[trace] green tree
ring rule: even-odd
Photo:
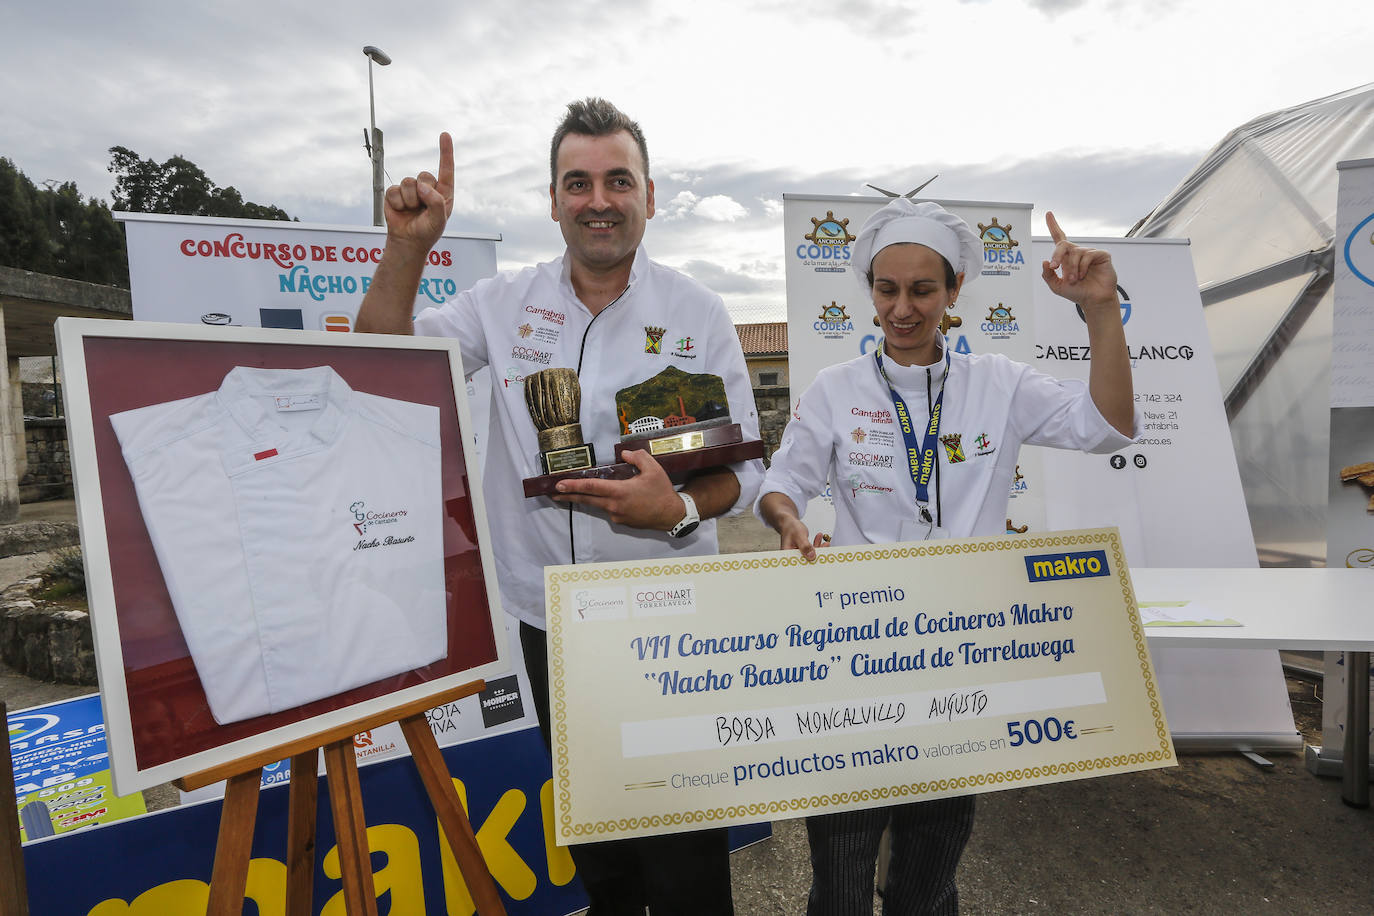
[[[40,189],[7,158],[0,157],[0,265],[108,285],[128,287],[128,268],[124,233],[107,204],[95,198],[83,199],[74,181]],[[197,165],[177,155],[160,164],[140,157],[133,150],[112,146],[109,170],[115,175],[114,210],[201,216],[282,220],[293,219],[282,208],[245,201],[236,187],[217,187]]]
[[[50,272],[54,244],[49,231],[49,221],[45,216],[39,190],[8,158],[0,158],[0,264],[43,272]]]
[[[113,197],[115,210],[200,216],[286,220],[293,219],[285,211],[277,207],[244,201],[241,193],[232,186],[220,188],[195,164],[181,155],[174,156],[160,164],[151,159],[141,159],[136,152],[121,146],[110,147],[111,161],[109,169],[116,179]]]

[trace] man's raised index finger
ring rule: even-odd
[[[436,187],[447,201],[452,200],[454,184],[454,149],[451,135],[446,131],[441,133],[439,140],[439,167]]]
[[[1067,236],[1061,228],[1056,220],[1052,211],[1046,211],[1046,221],[1053,241],[1057,243],[1066,240]]]

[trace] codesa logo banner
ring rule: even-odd
[[[811,217],[812,228],[795,247],[795,256],[802,264],[820,273],[841,273],[845,271],[851,256],[849,245],[857,238],[849,229],[850,221],[849,217],[837,217],[832,210],[827,210],[824,217]]]

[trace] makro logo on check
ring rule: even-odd
[[[1030,582],[1097,577],[1110,575],[1105,551],[1094,551],[1028,556],[1024,558]]]

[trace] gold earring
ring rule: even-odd
[[[872,320],[875,327],[882,327],[879,318],[875,315]]]

